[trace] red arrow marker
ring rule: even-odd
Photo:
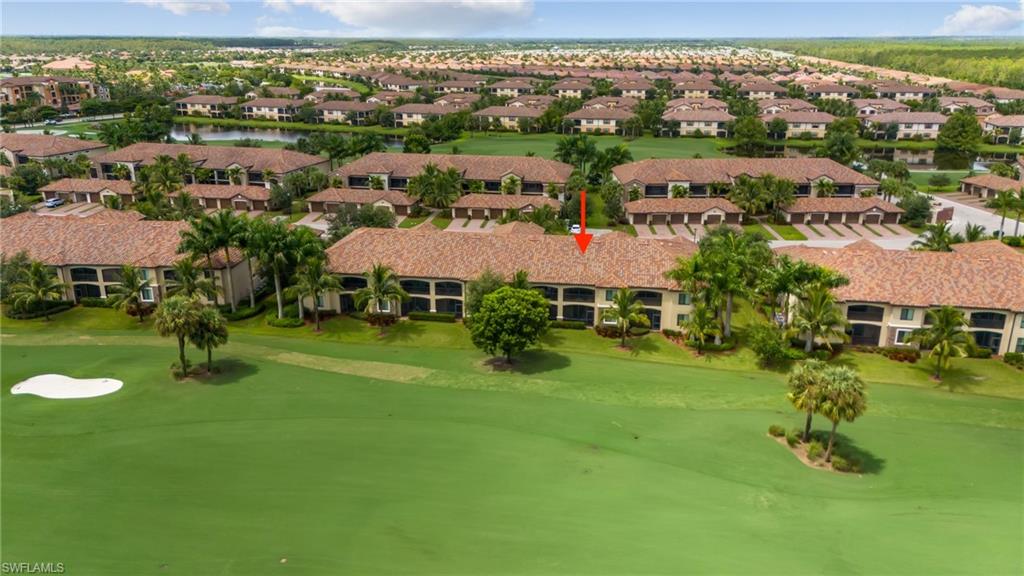
[[[585,254],[593,235],[586,232],[586,190],[580,190],[580,206],[581,214],[580,216],[581,232],[575,235],[576,242],[582,254]]]

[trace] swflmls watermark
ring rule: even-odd
[[[65,573],[66,567],[63,562],[0,562],[0,574],[61,574]]]

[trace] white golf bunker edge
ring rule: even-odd
[[[30,394],[51,399],[67,399],[90,398],[111,394],[121,389],[123,385],[123,381],[107,378],[85,379],[78,379],[58,374],[43,374],[25,380],[14,385],[11,389],[11,394]]]

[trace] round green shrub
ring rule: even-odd
[[[824,448],[822,444],[816,440],[812,440],[808,445],[807,451],[807,455],[808,459],[812,461],[816,461],[821,458],[824,454]]]
[[[772,424],[774,425],[770,425],[768,431],[771,436],[776,437],[781,437],[787,435],[783,426]]]

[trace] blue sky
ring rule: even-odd
[[[539,38],[668,38],[983,35],[1024,37],[1024,1],[971,3],[922,1],[882,2],[815,1],[771,2],[764,1],[674,2],[507,0],[128,0],[93,1],[5,0],[0,4],[0,34],[65,35],[214,36],[486,37]]]

